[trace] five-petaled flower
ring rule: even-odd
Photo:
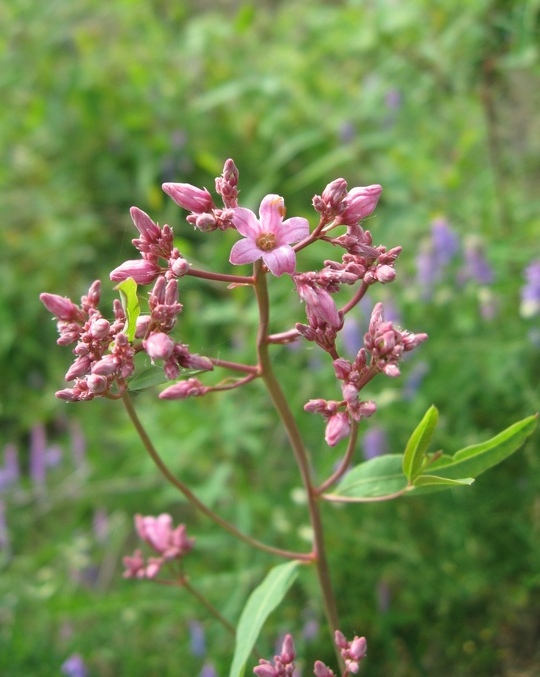
[[[260,220],[251,210],[244,208],[234,208],[232,220],[237,230],[245,238],[235,243],[231,251],[230,262],[235,265],[240,265],[252,263],[262,258],[263,261],[273,275],[280,276],[284,273],[291,274],[295,271],[296,259],[294,250],[290,245],[298,242],[309,235],[309,224],[306,218],[300,217],[293,217],[283,221],[285,210],[283,198],[277,195],[267,195],[262,201],[259,212]]]

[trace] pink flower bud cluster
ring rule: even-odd
[[[66,381],[74,381],[74,386],[57,392],[56,396],[67,401],[75,401],[90,400],[97,396],[111,396],[116,397],[126,389],[126,379],[134,372],[134,352],[123,330],[125,326],[126,318],[120,302],[116,301],[113,306],[115,319],[112,323],[105,319],[97,307],[100,299],[100,281],[92,283],[88,295],[82,297],[80,307],[75,305],[71,300],[52,294],[44,293],[39,297],[47,309],[56,317],[59,334],[58,344],[65,346],[77,342],[73,352],[75,359],[65,376]]]
[[[371,354],[371,365],[381,372],[390,377],[396,377],[400,375],[398,364],[404,353],[412,350],[429,337],[425,333],[413,334],[407,331],[401,331],[395,328],[392,322],[385,321],[382,303],[377,303],[373,309],[368,332],[364,335],[364,346]]]
[[[359,669],[359,663],[367,655],[367,642],[365,637],[361,637],[355,636],[351,642],[347,641],[344,635],[338,630],[335,631],[335,641],[336,645],[340,650],[341,655],[344,661],[347,672],[357,673]]]
[[[330,261],[325,261],[326,268],[320,273],[329,277],[333,274],[335,283],[344,284],[353,284],[361,280],[367,285],[371,285],[377,282],[384,284],[391,282],[396,278],[394,267],[395,262],[402,250],[400,246],[392,248],[387,251],[385,246],[374,247],[371,233],[358,225],[348,226],[346,234],[331,239],[332,244],[340,246],[348,251],[343,255],[341,263]]]
[[[191,213],[185,219],[192,225],[204,232],[234,228],[232,220],[234,208],[238,207],[238,171],[232,159],[227,159],[222,175],[215,180],[216,192],[222,197],[224,208],[218,208],[215,204],[211,195],[205,188],[201,189],[186,183],[164,183],[162,187],[163,191],[180,206]]]
[[[293,640],[291,635],[287,634],[283,641],[281,651],[279,655],[274,656],[273,664],[269,661],[262,659],[259,660],[259,665],[253,668],[253,672],[259,677],[292,677],[294,673],[295,669],[294,659],[296,654]]]
[[[136,207],[132,207],[130,211],[133,222],[141,236],[131,241],[140,252],[142,259],[126,261],[111,272],[109,277],[113,281],[122,281],[132,277],[137,284],[144,285],[150,284],[163,274],[168,278],[174,278],[181,277],[189,271],[189,264],[173,245],[174,234],[172,228],[166,225],[161,228],[144,212]],[[161,265],[160,260],[164,261],[166,265]]]
[[[127,578],[155,578],[165,563],[175,560],[180,560],[193,549],[194,539],[187,537],[185,524],[181,524],[173,530],[172,517],[168,514],[163,513],[157,517],[137,515],[135,517],[135,524],[139,537],[149,545],[159,557],[152,556],[145,559],[138,548],[132,556],[128,556],[123,559],[125,570],[123,576]]]
[[[358,222],[371,214],[377,205],[382,189],[380,185],[376,184],[364,187],[356,187],[347,192],[347,183],[344,179],[340,178],[328,183],[321,196],[315,195],[312,203],[316,211],[320,213],[324,220],[331,224],[326,227],[329,229],[339,225],[356,226]]]
[[[335,340],[339,331],[343,326],[343,316],[338,311],[335,303],[328,290],[330,283],[320,277],[314,272],[293,274],[293,278],[299,298],[306,303],[306,313],[309,324],[308,326],[298,323],[296,327],[297,331],[308,340],[314,342],[328,352],[333,353],[335,349]]]
[[[264,659],[260,659],[259,665],[252,669],[258,677],[291,677],[296,674],[294,661],[296,654],[293,640],[291,635],[287,634],[284,639],[280,654],[274,657],[273,663]],[[345,663],[345,671],[343,677],[347,677],[351,673],[356,674],[360,668],[359,663],[367,654],[367,643],[365,638],[355,636],[350,643],[338,629],[335,633],[335,642]],[[335,673],[321,661],[317,660],[313,669],[315,677],[335,677]]]

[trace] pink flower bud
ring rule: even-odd
[[[161,230],[145,212],[136,207],[132,207],[130,210],[131,217],[136,227],[145,241],[149,242],[156,241],[161,235]]]
[[[325,435],[325,439],[328,445],[332,447],[337,445],[342,440],[348,437],[351,430],[348,414],[344,412],[338,412],[329,418],[326,426]]]
[[[93,375],[88,376],[86,380],[89,389],[93,394],[97,395],[101,394],[107,390],[108,386],[108,381],[107,377],[95,374],[91,374]]]
[[[128,260],[115,269],[110,274],[111,281],[122,281],[132,277],[137,284],[144,285],[149,284],[155,280],[161,273],[161,268],[158,264],[145,259],[140,260]]]
[[[260,664],[253,669],[254,674],[258,677],[279,677],[279,673],[276,668],[272,666],[272,664],[267,661],[260,659]]]
[[[90,327],[89,332],[92,338],[99,339],[105,338],[109,334],[110,328],[110,324],[105,318],[100,318],[92,322]]]
[[[85,375],[89,372],[92,361],[88,355],[83,355],[85,356],[78,357],[73,363],[67,372],[65,376],[65,380],[68,381],[74,380],[75,378],[79,378]]]
[[[281,650],[280,658],[283,664],[287,665],[293,662],[295,657],[295,648],[292,636],[290,634],[286,634],[284,638]]]
[[[350,362],[344,358],[337,358],[333,363],[334,368],[336,376],[339,380],[346,380],[351,372],[352,366]]]
[[[170,197],[180,206],[189,211],[200,214],[212,210],[215,206],[211,194],[205,189],[201,189],[186,183],[164,183],[162,186],[163,191]]]
[[[376,268],[375,274],[376,278],[380,283],[385,284],[393,281],[396,276],[396,272],[394,268],[388,265],[381,265]]]
[[[315,677],[335,677],[335,673],[323,663],[318,660],[314,664],[314,673]]]
[[[157,359],[167,359],[172,355],[174,347],[174,341],[166,334],[162,332],[157,332],[150,335],[147,339],[143,341],[143,346],[146,352],[152,360]]]
[[[137,318],[136,325],[136,329],[135,338],[143,338],[146,334],[152,320],[151,316],[147,315],[141,315]]]
[[[359,221],[373,212],[376,206],[383,188],[377,184],[365,187],[357,187],[352,189],[348,194],[346,200],[347,204],[346,208],[341,216],[341,222],[346,225],[356,226]]]
[[[101,376],[110,376],[115,372],[117,368],[117,364],[115,358],[111,355],[107,355],[100,360],[92,365],[91,373]]]
[[[181,381],[167,388],[159,394],[160,399],[168,399],[172,400],[177,399],[185,399],[192,396],[196,397],[204,395],[208,389],[197,378],[190,378],[184,381]]]
[[[171,272],[177,277],[182,277],[186,275],[189,271],[190,265],[186,259],[182,257],[180,257],[171,262],[170,265]]]
[[[80,309],[68,298],[59,296],[59,295],[47,293],[40,294],[40,299],[50,313],[51,312],[57,319],[70,322],[80,321],[84,319],[84,316]]]
[[[349,651],[352,658],[357,661],[365,657],[367,650],[367,642],[365,637],[357,637],[355,636],[350,646]]]

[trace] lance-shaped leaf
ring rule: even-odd
[[[537,424],[537,415],[532,415],[512,425],[488,441],[467,447],[457,452],[453,456],[443,455],[429,466],[429,474],[452,479],[469,478],[474,478],[505,459],[521,447],[524,442],[532,433],[535,429]]]
[[[293,560],[284,564],[279,565],[270,570],[263,582],[252,592],[241,615],[237,628],[235,650],[229,677],[240,677],[244,674],[247,660],[254,646],[261,629],[270,613],[278,606],[296,578],[300,561]]]
[[[403,458],[402,454],[386,454],[372,459],[356,466],[346,474],[336,491],[336,495],[360,499],[365,498],[377,498],[387,496],[406,489],[408,481],[402,470]]]
[[[129,341],[132,342],[135,336],[137,319],[140,313],[140,306],[137,294],[137,284],[133,278],[129,277],[118,284],[115,288],[119,291],[122,305],[126,316],[126,325],[123,332],[127,335]]]
[[[419,424],[413,432],[407,444],[403,458],[403,471],[410,482],[420,473],[426,451],[433,435],[436,426],[438,421],[438,410],[432,405],[428,410]]]

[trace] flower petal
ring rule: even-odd
[[[284,245],[271,251],[262,253],[263,260],[272,274],[278,277],[285,273],[291,275],[294,273],[296,262],[296,256],[294,250],[288,245]]]
[[[285,212],[284,200],[281,196],[273,194],[265,196],[261,203],[259,212],[262,232],[267,232],[277,234],[282,223]]]
[[[280,246],[284,244],[292,244],[298,242],[308,236],[310,231],[310,228],[308,220],[302,217],[292,217],[283,222],[273,231],[276,236],[276,245]]]
[[[235,208],[233,211],[232,222],[240,234],[251,239],[255,240],[261,232],[261,225],[252,211],[246,208]]]
[[[234,244],[231,250],[229,261],[235,265],[241,265],[251,263],[261,258],[262,252],[256,245],[254,241],[248,238],[240,240]]]

